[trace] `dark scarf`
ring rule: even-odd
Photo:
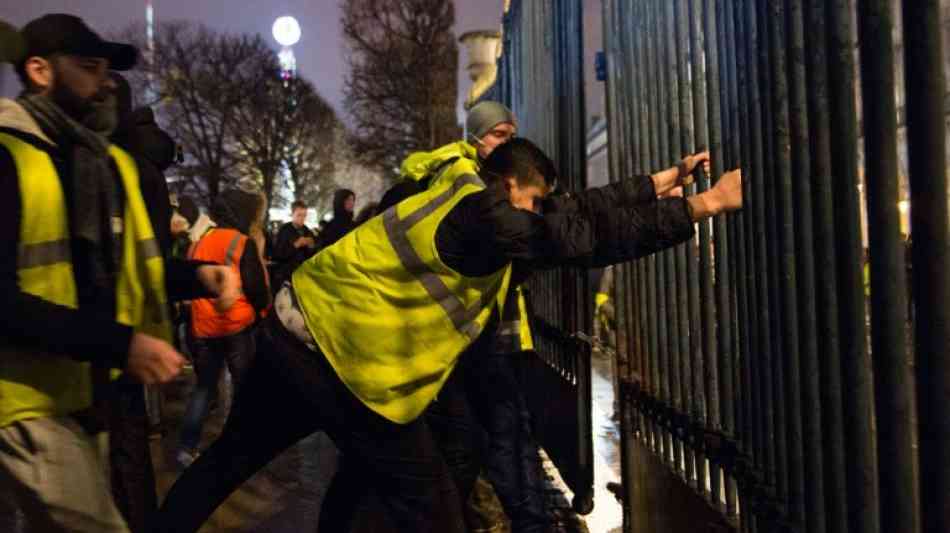
[[[64,152],[71,166],[70,170],[72,207],[70,215],[71,236],[89,247],[93,275],[99,282],[105,282],[101,277],[109,277],[121,260],[121,245],[113,241],[111,217],[122,216],[120,190],[113,172],[108,152],[109,142],[105,137],[85,127],[69,116],[48,97],[35,94],[23,94],[17,100],[37,122],[41,128]],[[111,264],[101,264],[101,259],[111,260]]]

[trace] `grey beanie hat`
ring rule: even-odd
[[[494,101],[483,101],[472,107],[468,114],[466,121],[466,129],[469,135],[477,139],[481,139],[486,134],[495,126],[501,123],[507,123],[516,124],[515,116],[511,110],[502,104]]]

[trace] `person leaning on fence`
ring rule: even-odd
[[[110,106],[114,83],[107,75],[108,69],[123,70],[134,66],[138,52],[132,46],[104,41],[75,16],[56,14],[30,21],[20,32],[26,47],[14,64],[25,90],[17,100],[0,100],[0,242],[5,248],[0,257],[0,339],[0,484],[13,495],[30,531],[128,531],[127,525],[117,510],[91,433],[101,429],[92,418],[93,375],[119,369],[143,383],[167,382],[180,372],[185,359],[172,347],[166,283],[179,278],[231,297],[235,289],[217,267],[179,265],[174,272],[166,267],[145,205],[135,159],[92,129],[104,106]]]
[[[494,417],[482,428],[461,423],[451,414],[452,406],[444,401],[430,409],[427,415],[444,455],[452,460],[466,455],[451,452],[453,448],[471,446],[472,435],[486,430],[487,440],[478,445],[485,450],[486,465],[505,465],[485,473],[490,479],[494,473],[505,472],[502,476],[476,483],[466,509],[466,519],[471,530],[491,530],[505,526],[509,519],[515,532],[546,520],[542,494],[534,495],[532,487],[541,487],[544,482],[537,448],[531,440],[522,438],[521,425],[508,425],[509,417]],[[445,145],[430,152],[411,153],[400,166],[404,179],[385,194],[380,206],[384,209],[413,194],[426,190],[436,181],[453,181],[460,176],[478,172],[482,162],[497,147],[513,138],[517,130],[517,119],[510,109],[498,102],[482,101],[468,111],[465,125],[466,139]],[[510,407],[525,404],[523,394],[519,390],[512,393],[523,397],[509,402],[511,394],[498,395],[477,395],[468,402],[479,406],[478,412],[503,413]],[[457,385],[475,391],[468,385],[496,378],[495,370],[481,364],[466,365],[465,378]],[[513,287],[508,296],[519,299],[507,307],[526,309],[523,293]],[[531,333],[527,320],[521,320],[515,336],[530,339]],[[488,352],[501,346],[499,342],[477,343],[470,351],[484,346]],[[503,324],[492,334],[509,341],[514,337],[501,331]],[[469,358],[483,360],[482,355],[474,354]],[[517,415],[529,418],[529,414],[524,412]],[[521,474],[534,477],[524,479]]]
[[[460,356],[487,328],[493,328],[508,288],[513,262],[525,268],[551,268],[563,265],[598,267],[646,256],[691,238],[696,221],[741,208],[741,172],[725,173],[710,190],[688,198],[653,199],[644,203],[633,203],[625,181],[579,193],[571,198],[580,207],[575,212],[537,213],[546,195],[556,187],[556,171],[543,152],[527,140],[517,139],[498,147],[483,164],[479,173],[440,183],[395,205],[303,264],[281,290],[274,310],[265,321],[256,358],[219,439],[175,482],[160,511],[157,531],[195,532],[227,495],[288,446],[318,429],[328,433],[366,482],[392,526],[401,532],[463,532],[462,503],[475,479],[451,473],[422,414],[438,394],[440,403],[453,391],[443,388]],[[275,417],[274,412],[295,412],[295,417]]]

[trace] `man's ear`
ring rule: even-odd
[[[515,177],[510,176],[503,179],[504,186],[506,191],[509,191],[517,187],[517,182]]]
[[[28,81],[33,88],[44,93],[50,89],[54,82],[54,74],[52,65],[48,59],[37,56],[32,56],[27,59],[24,65],[24,69]]]

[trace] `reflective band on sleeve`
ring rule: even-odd
[[[45,266],[66,262],[71,262],[70,240],[64,239],[62,240],[50,241],[32,244],[20,244],[18,252],[18,269],[24,269]]]
[[[144,261],[155,257],[161,257],[161,251],[157,241],[155,238],[151,238],[138,241],[137,244],[138,249],[137,252]]]

